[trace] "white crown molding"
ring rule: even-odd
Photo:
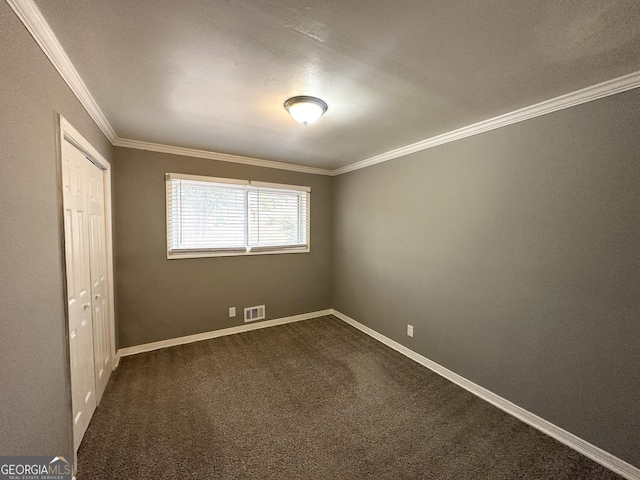
[[[117,139],[115,132],[99,107],[48,24],[37,7],[32,0],[7,0],[7,2],[22,22],[78,99],[111,143]]]
[[[219,337],[261,329],[320,317],[329,315],[333,312],[330,308],[325,310],[313,312],[248,324],[186,336],[174,338],[130,347],[126,347],[118,350],[116,365],[119,363],[121,357],[147,352],[170,347],[201,341]]]
[[[212,152],[119,138],[94,99],[48,24],[32,0],[6,0],[98,126],[113,145],[137,149],[265,167],[314,174],[336,176],[458,140],[526,120],[636,88],[640,86],[640,72],[636,72],[607,81],[530,106],[439,135],[333,170]]]
[[[332,314],[341,320],[411,359],[504,411],[509,414],[548,435],[601,465],[629,480],[640,480],[640,469],[544,419],[492,392],[482,387],[391,339],[383,335],[340,312],[332,308]]]
[[[640,87],[640,72],[635,72],[570,93],[498,116],[409,145],[333,170],[332,175],[339,175],[398,158],[407,155],[468,137],[564,109]]]
[[[331,170],[301,165],[240,156],[213,152],[211,151],[194,149],[140,141],[136,140],[118,138],[113,145],[115,146],[185,156],[213,160],[236,163],[255,166],[321,175],[333,175]]]
[[[103,113],[40,11],[32,0],[6,0],[11,7],[64,80],[112,145],[143,150],[236,163],[255,166],[321,175],[333,175],[331,170],[294,164],[193,149],[119,138]]]

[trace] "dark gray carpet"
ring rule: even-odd
[[[325,317],[191,344],[124,358],[112,377],[79,451],[78,480],[123,479],[433,479],[616,479],[620,477],[333,317]]]

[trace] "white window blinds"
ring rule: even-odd
[[[304,187],[178,174],[167,174],[166,186],[167,194],[167,238],[169,258],[203,256],[245,254],[285,251],[308,251],[309,213],[310,188]]]
[[[307,192],[257,186],[253,183],[248,192],[249,231],[248,238],[250,247],[254,250],[276,248],[281,246],[296,247],[307,247]]]

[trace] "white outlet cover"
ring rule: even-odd
[[[236,307],[230,307],[229,310],[229,317],[235,317],[236,315]]]
[[[415,328],[411,325],[407,325],[407,334],[409,337],[413,337],[414,329]]]

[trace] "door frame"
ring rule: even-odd
[[[65,141],[67,141],[82,152],[89,160],[102,170],[104,187],[106,251],[107,259],[107,268],[109,304],[109,315],[107,320],[111,338],[111,371],[113,372],[118,364],[115,333],[115,317],[113,251],[112,207],[111,190],[112,183],[111,174],[111,164],[59,113],[58,160],[58,165],[60,176],[58,183],[61,197],[63,192],[62,175],[63,168],[62,153]],[[69,363],[69,340],[68,336],[69,314],[66,308],[66,294],[67,276],[66,267],[63,267],[64,273],[65,319],[66,337],[67,363]],[[66,265],[65,235],[63,224],[62,241],[63,266]],[[72,446],[74,453],[74,472],[77,464],[73,447],[73,415],[70,415]],[[68,377],[69,397],[69,408],[72,413],[71,396],[70,373]],[[61,214],[64,219],[64,206],[61,204]]]

